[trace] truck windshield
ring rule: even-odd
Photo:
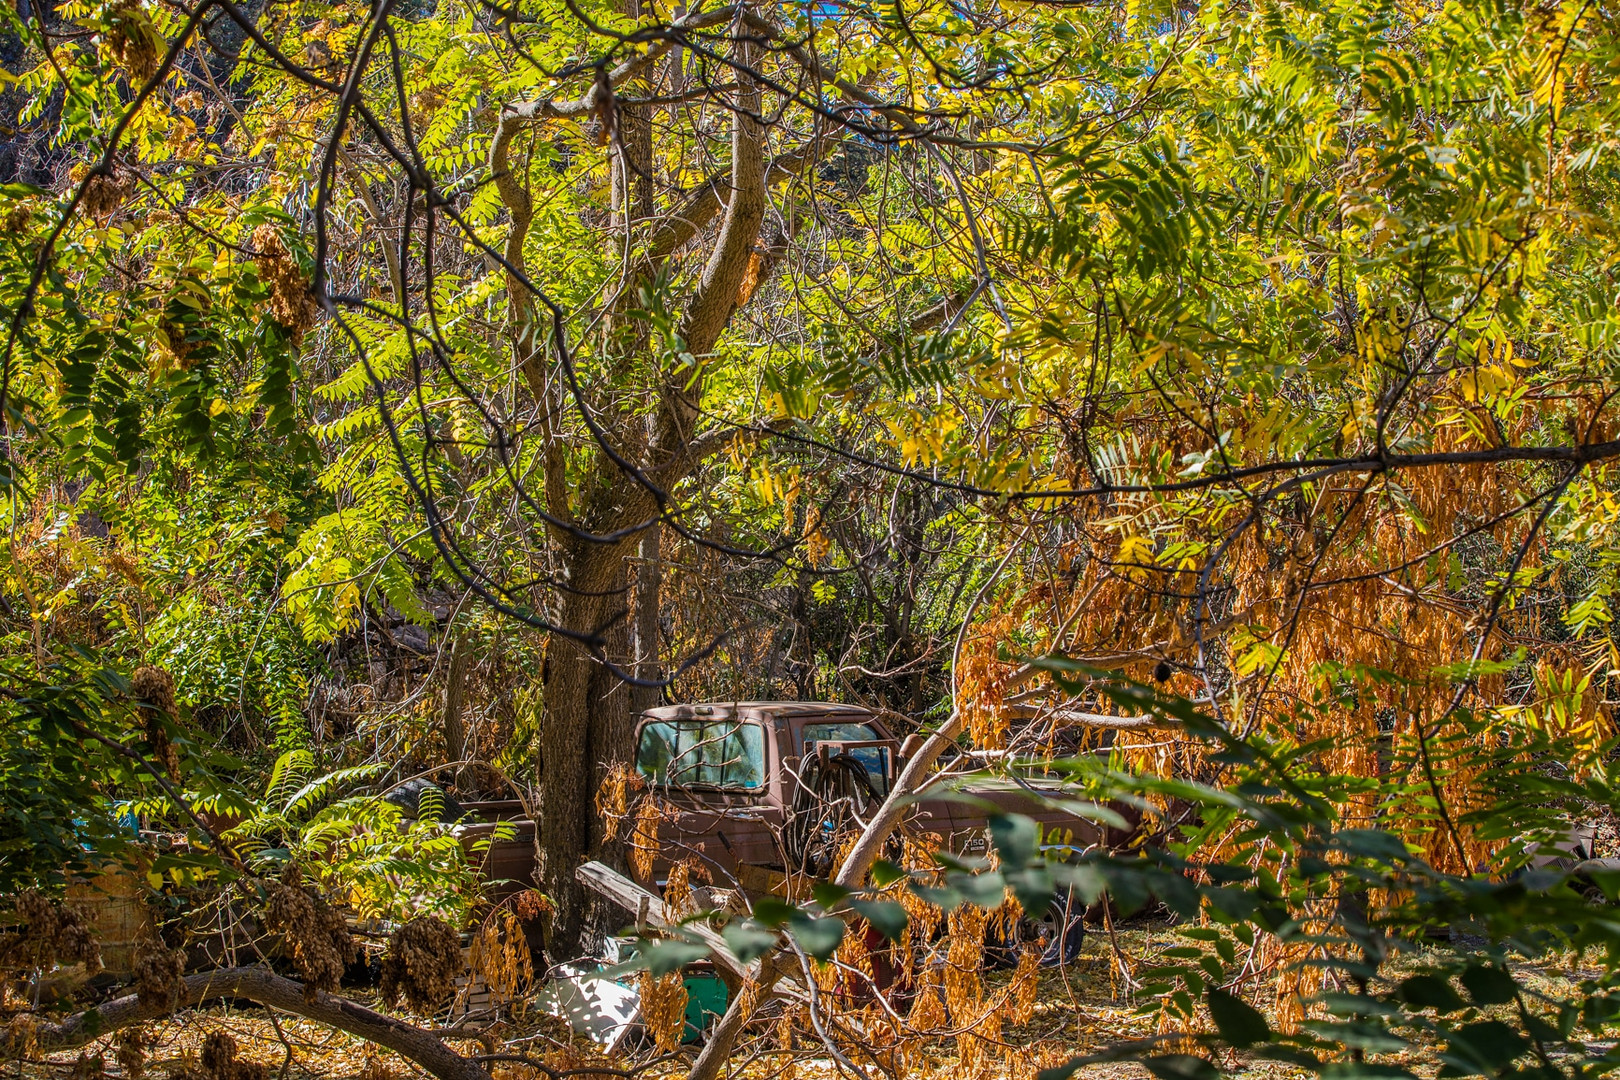
[[[850,722],[806,723],[801,730],[802,753],[811,754],[816,743],[824,741],[869,741],[878,739],[877,733],[867,724]],[[874,791],[881,796],[887,796],[888,749],[880,747],[856,747],[847,752],[865,768]]]
[[[765,772],[763,731],[757,724],[728,720],[669,720],[648,722],[641,730],[637,748],[637,769],[654,784],[662,786],[696,784],[722,788],[756,789],[762,786]]]

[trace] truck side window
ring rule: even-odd
[[[763,730],[757,724],[727,720],[661,720],[647,723],[641,730],[637,748],[637,769],[651,783],[661,786],[701,785],[718,788],[755,789],[763,787],[765,770]]]
[[[816,743],[823,741],[863,741],[879,739],[877,733],[867,724],[848,722],[806,723],[801,730],[801,754],[812,755]],[[864,766],[874,791],[880,796],[887,796],[888,750],[881,747],[857,747],[847,752]]]

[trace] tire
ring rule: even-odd
[[[1062,966],[1076,961],[1080,956],[1086,931],[1084,920],[1085,904],[1066,887],[1059,886],[1046,910],[1038,917],[1024,916],[1014,927],[1011,932],[998,940],[987,942],[985,953],[987,966],[996,969],[1016,966],[1024,945],[1046,941],[1039,963],[1044,967]]]
[[[1078,960],[1082,952],[1086,929],[1084,918],[1086,907],[1082,899],[1066,887],[1059,887],[1042,922],[1047,931],[1047,946],[1041,957],[1041,965],[1047,967],[1065,966]]]

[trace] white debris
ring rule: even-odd
[[[640,1023],[640,997],[638,991],[615,981],[600,971],[564,964],[552,968],[552,976],[537,995],[536,1004],[551,1015],[565,1019],[575,1031],[586,1036],[610,1053],[617,1049],[627,1034]]]

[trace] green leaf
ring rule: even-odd
[[[1491,965],[1471,964],[1462,973],[1460,980],[1476,1004],[1485,1005],[1504,1004],[1515,1000],[1517,988],[1513,978],[1502,968]]]
[[[1072,816],[1112,828],[1127,830],[1131,828],[1130,822],[1117,809],[1099,803],[1064,799],[1052,800],[1055,807]]]
[[[912,882],[907,886],[911,892],[926,902],[938,907],[945,913],[950,913],[962,904],[964,899],[961,893],[951,888],[936,888]]]
[[[1039,845],[1040,831],[1038,826],[1032,819],[1022,815],[991,815],[988,825],[992,841],[1004,867],[1022,868],[1035,857]]]
[[[1323,1040],[1348,1048],[1371,1053],[1390,1053],[1402,1051],[1408,1045],[1405,1039],[1391,1032],[1381,1020],[1359,1020],[1343,1021],[1305,1020],[1301,1026],[1307,1031]]]
[[[1049,867],[1055,881],[1065,885],[1075,892],[1086,905],[1094,903],[1107,889],[1108,884],[1107,877],[1099,866],[1088,863],[1077,864],[1057,863]]]
[[[1037,865],[1024,869],[1010,872],[1005,875],[1007,885],[1013,892],[1022,910],[1031,917],[1040,918],[1054,902],[1055,882],[1051,872],[1045,865]]]
[[[908,875],[906,871],[887,860],[879,859],[873,865],[871,872],[872,881],[878,888],[885,888],[895,883],[906,879]]]
[[[734,922],[723,927],[720,932],[727,945],[738,958],[746,963],[771,950],[776,945],[777,937],[776,933],[745,922]]]
[[[1314,1070],[1321,1066],[1320,1060],[1314,1053],[1302,1048],[1276,1043],[1270,1043],[1256,1047],[1253,1051],[1256,1057],[1290,1063]]]
[[[1512,1061],[1529,1048],[1529,1041],[1503,1021],[1489,1020],[1467,1025],[1451,1033],[1447,1052],[1442,1055],[1445,1061],[1460,1068],[1489,1075]]]
[[[817,959],[824,961],[831,957],[841,942],[846,930],[846,924],[842,919],[809,917],[802,914],[792,920],[789,927],[789,933],[809,953]]]
[[[1219,1080],[1220,1074],[1208,1060],[1191,1055],[1177,1054],[1145,1058],[1141,1063],[1160,1080]]]
[[[793,918],[801,913],[796,907],[777,897],[765,895],[753,903],[753,915],[756,920],[769,927],[778,928],[784,926]]]
[[[710,955],[708,947],[694,942],[678,939],[644,940],[639,949],[637,959],[631,962],[636,967],[644,968],[655,976],[669,973]]]
[[[1244,1048],[1257,1043],[1269,1041],[1271,1037],[1269,1026],[1260,1012],[1236,996],[1212,985],[1208,990],[1207,1001],[1211,1016],[1223,1040],[1235,1047]]]
[[[1323,1080],[1413,1080],[1416,1074],[1409,1070],[1398,1066],[1364,1062],[1333,1062],[1322,1067],[1320,1073]]]
[[[888,941],[899,940],[907,925],[908,919],[904,906],[896,902],[880,900],[876,901],[856,900],[851,902],[851,907]]]
[[[812,886],[812,894],[817,903],[825,910],[830,910],[851,894],[851,889],[829,882],[818,882]]]
[[[1376,829],[1342,829],[1334,835],[1331,846],[1353,856],[1359,856],[1394,865],[1409,861],[1411,856],[1404,842],[1393,832]]]
[[[999,907],[1005,900],[1006,882],[999,872],[991,871],[980,874],[948,873],[946,877],[948,885],[970,903],[980,907],[989,908]]]
[[[1434,974],[1419,974],[1405,979],[1400,983],[1397,991],[1402,1000],[1418,1008],[1433,1008],[1442,1013],[1448,1013],[1463,1008],[1464,1003],[1448,981]]]

